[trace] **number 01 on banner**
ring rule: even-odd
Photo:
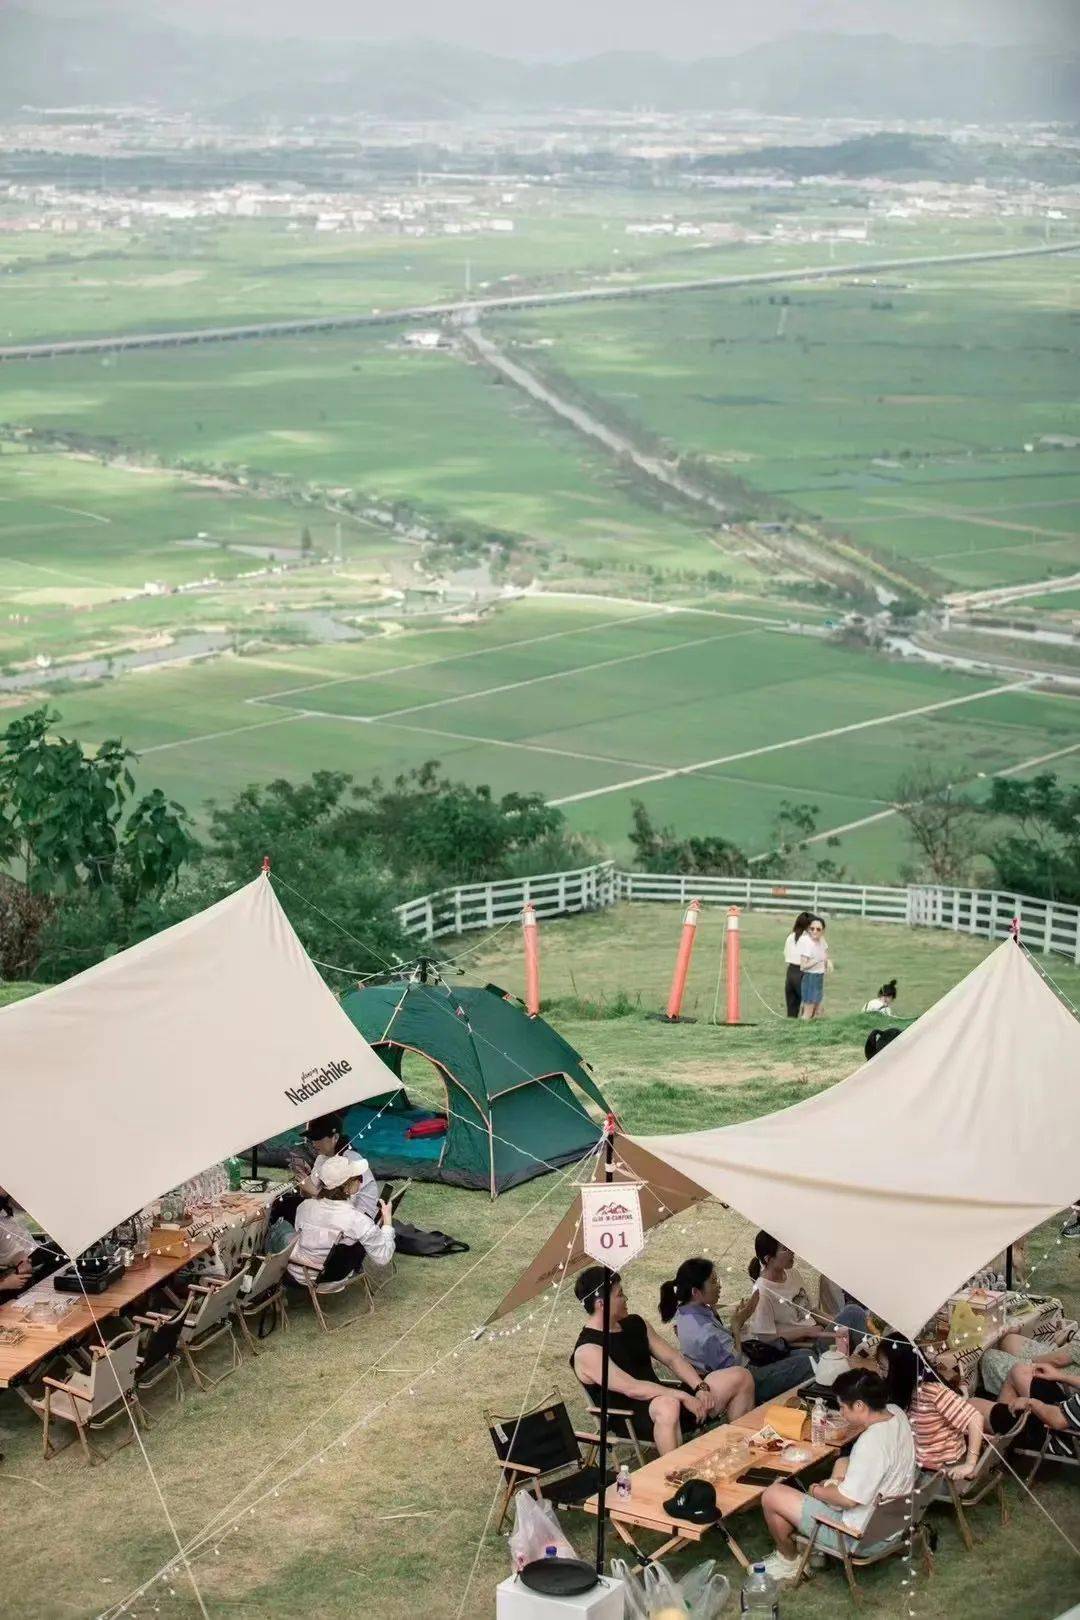
[[[596,1261],[616,1271],[643,1251],[645,1240],[638,1185],[631,1183],[601,1183],[582,1186],[582,1243],[585,1253]]]

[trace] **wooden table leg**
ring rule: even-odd
[[[673,1535],[652,1554],[645,1553],[637,1545],[629,1531],[621,1521],[612,1517],[611,1522],[620,1538],[634,1553],[637,1561],[630,1570],[631,1574],[635,1575],[643,1571],[650,1564],[659,1563],[664,1557],[691,1544],[690,1540],[680,1535]]]
[[[715,1526],[724,1536],[729,1549],[744,1570],[749,1570],[751,1566],[749,1560],[743,1552],[734,1536],[722,1519]]]

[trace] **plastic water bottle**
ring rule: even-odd
[[[827,1410],[823,1400],[819,1397],[814,1403],[811,1418],[811,1440],[814,1445],[825,1444],[827,1428]]]
[[[763,1562],[753,1565],[745,1578],[741,1589],[740,1614],[756,1617],[760,1620],[779,1620],[780,1613],[777,1583],[767,1573]]]
[[[615,1485],[616,1495],[622,1502],[630,1499],[632,1492],[632,1486],[628,1464],[622,1464],[619,1469]]]

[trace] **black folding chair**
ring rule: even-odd
[[[499,1502],[496,1534],[501,1530],[515,1494],[523,1488],[531,1489],[538,1499],[544,1497],[564,1505],[576,1505],[600,1489],[599,1469],[590,1461],[598,1445],[598,1435],[576,1431],[560,1393],[554,1388],[542,1404],[526,1412],[504,1417],[485,1411],[492,1443],[503,1472],[504,1488]],[[582,1444],[588,1449],[583,1457]]]

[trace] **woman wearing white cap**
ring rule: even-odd
[[[361,1181],[356,1162],[339,1153],[324,1160],[319,1172],[321,1186],[318,1196],[304,1200],[296,1210],[295,1224],[298,1240],[288,1271],[299,1281],[306,1283],[314,1270],[322,1281],[339,1280],[361,1270],[366,1254],[378,1265],[387,1265],[394,1254],[395,1244],[391,1205],[381,1201],[378,1223],[353,1202]]]
[[[362,1180],[351,1201],[372,1219],[376,1218],[378,1211],[378,1185],[366,1159],[350,1143],[348,1136],[344,1133],[342,1116],[335,1113],[311,1119],[304,1134],[317,1155],[310,1172],[298,1157],[293,1167],[298,1171],[298,1188],[306,1197],[317,1198],[322,1188],[322,1167],[331,1156],[340,1155],[351,1160]]]

